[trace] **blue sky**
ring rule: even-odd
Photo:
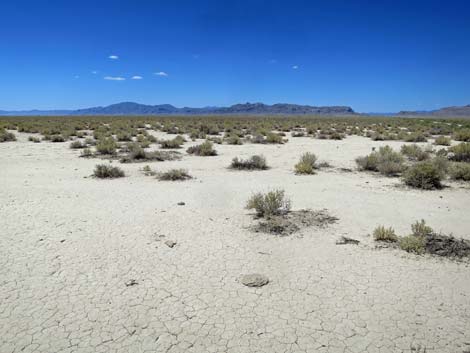
[[[470,1],[406,1],[396,0],[372,1],[358,0],[302,1],[298,0],[280,1],[185,1],[181,0],[163,1],[103,1],[5,0],[0,3],[0,109],[12,110],[21,109],[77,108],[111,104],[122,101],[133,101],[149,104],[169,103],[178,106],[228,105],[243,102],[284,102],[315,105],[349,105],[360,112],[434,109],[441,106],[470,104]]]

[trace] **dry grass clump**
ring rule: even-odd
[[[470,142],[470,128],[465,128],[467,129],[462,129],[454,132],[453,137],[453,139],[457,141]]]
[[[398,238],[393,228],[389,227],[390,228],[386,228],[383,226],[378,226],[378,227],[374,229],[373,234],[374,240],[378,241],[387,242],[397,242]]]
[[[192,179],[192,175],[189,175],[188,171],[184,169],[172,169],[170,170],[165,172],[159,173],[157,173],[157,179],[161,181],[181,181],[185,180]]]
[[[167,161],[176,160],[180,158],[180,153],[173,151],[152,151],[148,152],[139,146],[131,146],[129,153],[120,159],[121,164],[122,163],[149,162],[150,161]]]
[[[157,175],[157,172],[151,169],[152,168],[148,165],[147,165],[142,168],[142,173],[143,171],[144,175],[149,176],[153,176]]]
[[[389,145],[380,147],[379,151],[375,151],[367,156],[357,158],[356,162],[360,170],[364,170],[375,171],[387,176],[393,176],[397,175],[401,173],[405,170],[404,160],[403,156],[399,153],[394,151]]]
[[[105,138],[99,139],[96,144],[96,150],[99,154],[106,155],[115,155],[116,151],[119,146],[113,137],[106,137]]]
[[[246,209],[254,209],[258,217],[266,217],[285,214],[290,211],[291,205],[291,201],[287,198],[286,198],[284,190],[274,190],[264,194],[262,193],[256,193],[248,200],[246,205]]]
[[[231,135],[227,136],[225,140],[227,144],[232,145],[242,145],[243,143],[242,139],[238,136],[233,134]]]
[[[427,138],[426,137],[423,133],[417,132],[416,133],[412,133],[407,135],[404,139],[407,142],[427,142]]]
[[[455,180],[470,181],[470,164],[467,163],[457,162],[451,165],[449,169],[449,174],[451,179]]]
[[[241,159],[237,157],[233,158],[233,159],[229,168],[233,169],[244,170],[265,170],[269,168],[266,161],[265,157],[261,155],[254,155],[249,158],[245,160]]]
[[[316,155],[312,153],[307,152],[303,154],[302,154],[299,161],[295,166],[295,173],[298,174],[315,174],[315,169],[317,168],[316,163],[317,159]]]
[[[166,149],[178,149],[182,147],[182,144],[187,141],[181,136],[179,134],[178,136],[170,140],[163,140],[159,141],[160,147]]]
[[[429,150],[426,150],[415,144],[411,144],[413,145],[402,145],[400,152],[404,155],[410,160],[415,161],[422,161],[426,160],[430,158],[430,154]]]
[[[401,249],[408,252],[418,254],[423,254],[425,251],[425,238],[412,235],[408,235],[400,238],[398,244],[400,248]]]
[[[442,159],[436,158],[434,159],[436,160],[419,162],[407,169],[403,176],[403,180],[406,185],[416,188],[421,189],[429,190],[434,189],[438,189],[442,188],[441,182],[445,175],[445,171],[439,161],[443,161]]]
[[[0,142],[3,142],[16,141],[16,137],[13,133],[9,132],[4,129],[0,129]]]
[[[425,221],[422,219],[421,221],[417,221],[413,224],[411,225],[412,235],[416,236],[423,237],[427,236],[433,233],[433,229],[431,227],[427,226]]]
[[[54,135],[50,136],[47,136],[46,135],[45,140],[46,138],[47,137],[47,141],[48,140],[55,143],[61,142],[65,142],[65,140],[64,136],[60,135]]]
[[[187,151],[188,154],[192,154],[198,156],[213,156],[217,155],[217,151],[213,148],[213,144],[209,141],[205,141],[205,142],[199,145],[196,145],[188,148]]]
[[[468,142],[463,142],[459,144],[451,147],[447,150],[450,152],[449,159],[460,162],[470,162],[470,143]]]
[[[78,149],[85,148],[86,146],[86,144],[84,144],[80,141],[78,140],[74,140],[76,141],[71,142],[69,147],[72,149]]]
[[[111,165],[104,164],[100,164],[95,166],[95,169],[93,175],[94,176],[98,178],[115,178],[124,177],[125,175],[124,171],[118,167],[111,166]]]
[[[283,144],[284,142],[283,137],[279,134],[271,132],[269,132],[266,136],[265,143],[272,144]]]
[[[448,146],[452,145],[451,144],[451,138],[444,136],[440,136],[436,138],[434,142],[435,145]]]
[[[41,141],[42,140],[38,137],[30,136],[28,137],[28,141],[36,143],[40,143]]]

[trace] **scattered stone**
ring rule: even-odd
[[[132,279],[126,282],[125,283],[126,287],[128,287],[133,286],[138,284],[138,282],[136,280]]]
[[[177,243],[175,241],[171,240],[167,240],[166,242],[165,240],[165,245],[166,245],[171,248],[173,248]]]
[[[177,205],[180,206],[184,206],[185,204],[185,202],[178,202]]]
[[[59,241],[61,242],[59,243],[64,243],[65,241],[65,239],[63,239]]]
[[[361,242],[358,240],[343,236],[338,240],[336,241],[336,245],[343,245],[350,244],[357,245]]]
[[[251,274],[243,275],[240,279],[241,283],[246,286],[251,287],[261,287],[269,283],[269,279],[265,276],[261,274],[253,273],[255,274]]]

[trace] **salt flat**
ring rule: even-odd
[[[408,235],[411,223],[423,219],[436,230],[470,239],[470,188],[464,184],[445,182],[450,187],[434,191],[422,191],[403,187],[399,180],[356,171],[354,159],[386,144],[398,149],[403,142],[381,142],[355,136],[339,141],[292,137],[286,145],[215,145],[219,155],[212,157],[184,156],[182,160],[148,163],[155,169],[186,168],[196,178],[183,182],[162,182],[141,173],[142,164],[119,164],[128,177],[112,180],[99,180],[89,177],[99,160],[79,158],[79,153],[68,148],[68,143],[30,143],[26,134],[18,134],[19,142],[0,144],[0,352],[372,352],[408,352],[426,347],[427,352],[460,353],[470,350],[470,269],[468,263],[428,256],[419,256],[392,249],[377,249],[370,234],[377,225],[393,226],[399,234]],[[325,228],[310,227],[288,237],[253,232],[248,228],[256,222],[243,205],[253,192],[284,188],[295,209],[326,209],[339,220]],[[310,176],[294,175],[293,168],[301,153],[310,151],[333,166]],[[226,168],[234,156],[246,157],[263,153],[272,169],[265,171],[231,171]],[[260,288],[245,287],[239,281],[240,275],[259,272],[269,277],[270,283]],[[358,246],[334,244],[343,235],[361,241]],[[164,244],[166,240],[176,241],[173,249]]]

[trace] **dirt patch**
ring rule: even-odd
[[[445,235],[432,233],[427,235],[425,241],[425,251],[428,253],[440,256],[453,257],[470,257],[470,241],[462,239],[457,239],[452,236]]]
[[[259,223],[253,227],[253,231],[285,236],[295,233],[301,229],[313,226],[323,228],[335,222],[339,219],[330,215],[326,209],[317,211],[307,210],[291,211],[285,214],[271,217],[264,219],[260,219]]]

